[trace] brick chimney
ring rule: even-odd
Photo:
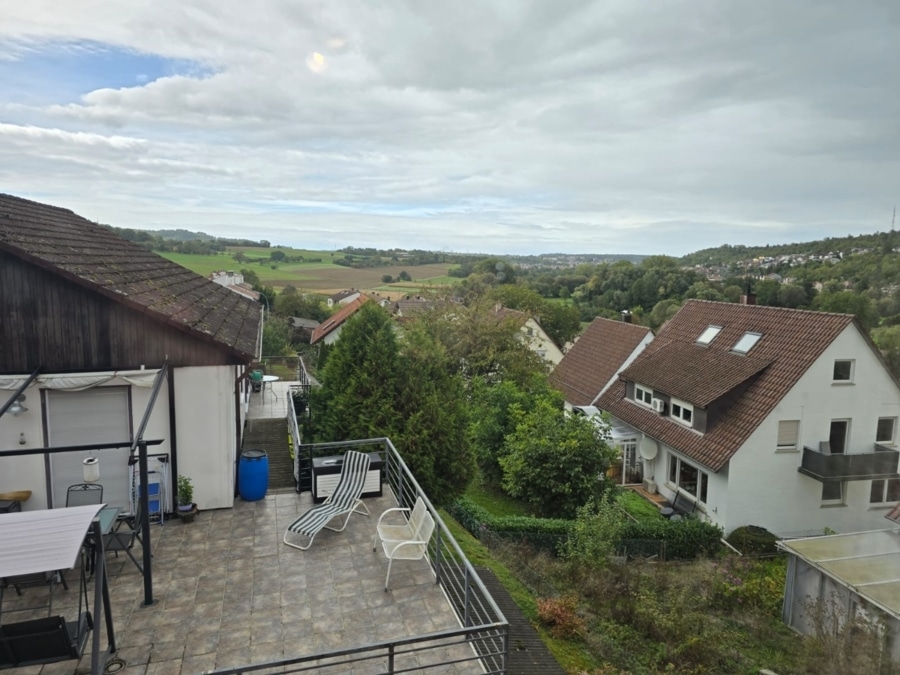
[[[752,283],[750,278],[747,279],[746,287],[744,292],[740,298],[740,304],[745,305],[756,305],[756,296],[752,289]]]

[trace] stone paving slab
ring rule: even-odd
[[[142,578],[127,556],[107,554],[113,612],[119,650],[116,656],[128,665],[118,672],[128,675],[185,675],[363,645],[460,627],[426,560],[394,562],[390,593],[383,590],[387,561],[381,551],[372,552],[374,528],[380,512],[395,505],[390,495],[365,500],[372,516],[352,515],[345,532],[321,531],[308,551],[299,551],[281,542],[286,526],[312,504],[311,496],[290,491],[253,502],[237,500],[234,508],[200,513],[192,524],[175,519],[152,527],[155,605],[144,608]],[[90,656],[79,660],[6,671],[12,675],[67,675],[90,672]],[[413,666],[471,657],[471,647],[462,645],[404,658]],[[75,572],[68,572],[70,590],[56,589],[53,613],[76,614],[78,602],[78,584]],[[3,622],[30,618],[27,613],[5,615],[5,610],[40,602],[44,588],[26,589],[22,598],[6,594]],[[355,667],[353,673],[383,673],[383,664],[368,662]],[[449,665],[438,672],[481,672],[471,661],[457,668]],[[346,666],[326,668],[319,672],[348,672]],[[106,637],[100,616],[97,625]]]

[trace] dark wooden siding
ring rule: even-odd
[[[237,364],[238,360],[224,348],[185,333],[174,327],[6,253],[0,250],[0,373],[22,373],[41,367],[44,372],[59,372],[125,369],[160,366],[167,358],[173,366],[195,366]]]

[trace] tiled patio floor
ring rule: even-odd
[[[389,594],[383,590],[387,562],[382,552],[372,553],[372,538],[378,514],[395,504],[387,491],[384,497],[365,500],[372,516],[353,515],[345,532],[321,531],[310,550],[301,551],[282,544],[285,527],[312,503],[310,494],[273,494],[258,502],[236,501],[235,508],[202,513],[188,525],[174,519],[163,526],[152,525],[155,606],[143,607],[142,578],[127,557],[108,555],[113,611],[119,646],[118,656],[128,664],[122,673],[156,675],[196,674],[231,666],[259,663],[459,627],[459,623],[425,561],[395,561]],[[89,672],[89,656],[80,660],[7,671],[16,675],[56,675]],[[53,613],[76,614],[78,582],[72,577],[69,591],[57,590]],[[432,662],[472,656],[468,647],[455,646],[438,658],[434,653],[420,657]],[[356,674],[384,672],[384,664],[369,662],[353,670]],[[12,602],[34,601],[40,589],[26,589],[24,598]],[[462,671],[448,666],[443,672],[479,672],[472,661]],[[347,665],[333,672],[349,672]]]

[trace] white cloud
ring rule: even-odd
[[[411,246],[439,249],[680,253],[725,242],[765,243],[886,228],[896,193],[895,177],[900,163],[900,94],[891,86],[900,54],[897,11],[881,3],[766,2],[734,6],[706,0],[646,5],[632,2],[504,0],[468,4],[268,1],[250,5],[236,0],[114,2],[34,0],[9,7],[0,28],[0,59],[19,61],[26,69],[41,50],[108,48],[186,60],[199,66],[143,83],[135,71],[129,87],[92,88],[73,101],[0,107],[1,179],[9,192],[35,195],[118,225],[199,227],[300,244]]]

